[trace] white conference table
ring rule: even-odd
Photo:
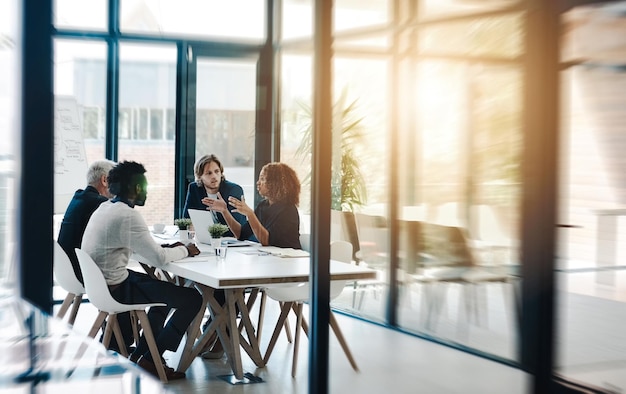
[[[134,256],[140,262],[192,281],[203,295],[203,306],[187,332],[187,338],[178,367],[179,371],[185,371],[204,347],[209,338],[216,329],[224,348],[236,378],[240,380],[244,378],[240,348],[244,349],[258,367],[264,366],[255,329],[250,318],[249,309],[253,304],[259,289],[283,284],[309,282],[310,259],[306,257],[282,257],[263,253],[256,247],[229,247],[225,260],[219,260],[212,254],[210,245],[198,244],[201,255],[161,265],[152,264],[139,256]],[[330,265],[330,280],[353,280],[374,279],[377,272],[368,268],[331,260]],[[212,317],[211,324],[196,342],[207,303]],[[215,300],[213,293],[215,289],[224,289],[227,302],[222,306]],[[247,304],[244,297],[246,288],[253,288]],[[238,311],[241,315],[241,322],[238,328],[236,320]],[[241,333],[242,326],[245,330],[247,339]],[[239,335],[229,335],[235,331]],[[165,240],[157,239],[161,244]]]

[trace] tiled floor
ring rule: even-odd
[[[336,314],[341,327],[360,369],[357,373],[350,366],[335,337],[331,334],[329,385],[331,393],[357,392],[362,393],[526,393],[529,385],[528,376],[519,370],[435,343],[355,318]],[[626,311],[623,307],[626,269],[614,270],[613,285],[598,284],[596,272],[562,271],[557,274],[558,297],[557,340],[557,370],[571,378],[605,388],[622,390],[626,385],[625,370],[626,338],[621,327],[626,318]],[[219,377],[232,374],[225,358],[213,361],[196,359],[187,372],[187,379],[166,385],[172,392],[181,394],[210,392],[227,393],[307,393],[308,389],[308,341],[303,337],[296,377],[291,378],[292,345],[282,333],[266,368],[256,368],[253,362],[243,353],[244,370],[262,378],[262,383],[232,385]],[[483,330],[476,324],[465,324],[466,346],[478,349],[493,350],[493,354],[507,354],[513,359],[515,335],[510,326],[510,316],[502,312],[502,288],[495,285],[487,294],[490,331]],[[431,335],[459,340],[459,323],[466,323],[455,302],[449,302],[440,324]],[[276,302],[268,302],[261,348],[265,352],[278,311]],[[75,329],[86,333],[96,313],[91,304],[82,304]],[[368,296],[366,305],[375,309],[367,313],[379,314],[383,297]],[[415,300],[402,307],[411,309],[417,315],[420,293],[406,293]],[[169,365],[176,366],[179,355],[166,352]],[[508,333],[510,338],[503,342],[498,340],[498,333]],[[63,298],[64,293],[55,287],[55,299]],[[449,300],[455,300],[455,290],[450,289]],[[350,294],[343,302],[351,304]],[[503,344],[511,350],[500,350]],[[257,313],[253,310],[253,320]]]
[[[527,393],[528,377],[519,370],[456,350],[357,319],[337,314],[337,318],[360,369],[357,373],[350,366],[335,337],[331,333],[331,346],[329,368],[330,379],[329,386],[331,393],[490,393]],[[214,392],[219,393],[240,393],[244,391],[251,394],[308,393],[307,351],[308,341],[304,338],[301,343],[299,362],[296,378],[291,377],[292,344],[287,343],[286,336],[282,334],[266,368],[256,368],[253,362],[244,355],[243,360],[244,370],[262,378],[262,383],[235,385],[226,382],[218,376],[231,374],[225,358],[218,360],[195,360],[188,371],[186,380],[171,382],[167,386],[172,392],[181,394]],[[269,301],[261,347],[265,351],[278,312],[277,303]],[[82,304],[75,329],[84,331],[95,315],[90,304]],[[178,354],[166,353],[169,365],[176,365]]]

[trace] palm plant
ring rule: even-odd
[[[332,136],[333,148],[331,171],[332,171],[331,186],[332,210],[353,212],[355,207],[366,204],[366,188],[364,179],[360,171],[359,164],[355,148],[363,144],[364,135],[361,125],[363,118],[356,115],[357,99],[345,106],[346,95],[344,91],[340,98],[333,106]],[[312,150],[312,134],[313,130],[312,121],[312,110],[308,105],[298,102],[308,121],[302,129],[302,140],[296,152],[296,156],[300,157],[303,162],[310,161]],[[310,184],[311,180],[310,172],[303,180],[303,184]]]

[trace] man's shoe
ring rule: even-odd
[[[134,352],[130,354],[129,359],[132,362],[136,364],[142,355],[137,352]]]
[[[223,347],[221,342],[218,338],[213,346],[208,350],[203,351],[200,355],[201,358],[206,359],[221,359],[224,353]]]
[[[224,350],[215,350],[217,351],[212,350],[208,350],[201,353],[200,352],[200,357],[204,359],[221,359],[224,353]]]
[[[136,364],[149,373],[158,378],[160,378],[156,367],[152,360],[149,360],[142,356]],[[162,359],[163,366],[165,371],[165,374],[168,380],[169,381],[173,380],[184,379],[186,376],[184,372],[180,372],[173,369],[167,366],[166,362]]]

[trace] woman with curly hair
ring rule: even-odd
[[[263,166],[256,184],[259,194],[264,198],[253,211],[244,201],[232,196],[228,198],[228,204],[236,209],[231,211],[240,213],[247,217],[247,221],[243,224],[238,223],[227,208],[225,202],[218,207],[214,206],[213,210],[219,210],[224,216],[228,225],[234,236],[241,240],[248,239],[252,234],[264,246],[268,245],[301,249],[299,238],[299,214],[297,208],[299,203],[300,187],[300,182],[294,170],[284,163],[273,162]]]

